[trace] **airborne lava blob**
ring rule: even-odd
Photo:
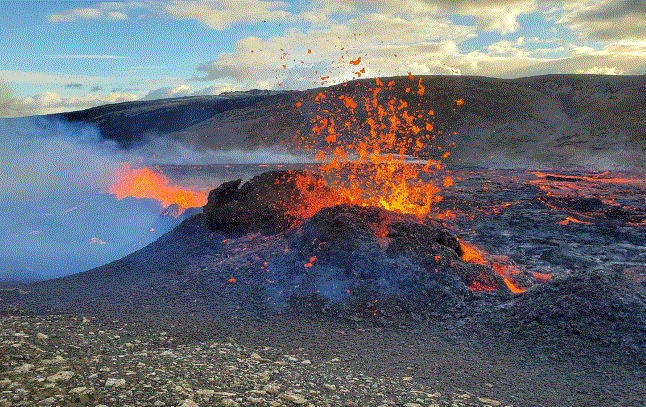
[[[302,106],[304,102],[315,109],[310,129],[305,129],[312,137],[297,136],[297,142],[303,148],[318,151],[316,158],[321,164],[319,169],[329,181],[329,186],[343,195],[353,204],[379,207],[395,212],[423,217],[435,210],[434,217],[441,219],[453,217],[450,212],[440,213],[435,206],[442,198],[439,194],[442,187],[449,188],[454,182],[449,176],[439,177],[438,171],[444,168],[440,159],[449,157],[450,153],[434,143],[437,135],[433,132],[434,111],[421,110],[425,89],[421,79],[417,80],[410,75],[411,83],[404,93],[408,96],[397,97],[400,93],[395,81],[385,83],[376,77],[372,83],[364,81],[344,84],[345,89],[338,95],[334,87],[321,91],[310,101],[298,101],[297,107]]]

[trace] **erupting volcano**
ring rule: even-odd
[[[417,81],[409,74],[411,83],[404,93],[416,96],[401,96],[396,91],[394,79],[384,83],[378,78],[368,81],[345,84],[341,87],[322,91],[308,99],[297,101],[297,107],[309,109],[311,129],[305,129],[297,135],[296,143],[302,148],[317,151],[316,158],[321,164],[318,169],[326,178],[331,187],[356,204],[374,206],[397,212],[426,216],[442,198],[438,193],[442,190],[434,184],[438,181],[445,189],[453,184],[452,178],[445,174],[440,180],[437,171],[444,169],[440,160],[450,155],[445,146],[435,143],[437,134],[433,132],[434,112],[424,108],[429,102],[422,100],[425,90],[421,78]],[[436,218],[451,217],[451,212],[436,213]]]

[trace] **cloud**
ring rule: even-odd
[[[576,73],[589,74],[594,74],[615,75],[621,75],[625,72],[624,71],[615,67],[609,67],[605,66],[603,67],[597,66],[595,66],[591,68],[586,70],[580,70]]]
[[[206,87],[201,90],[196,92],[195,94],[206,95],[218,95],[222,93],[228,92],[232,92],[240,90],[237,86],[231,84],[223,83],[216,83],[216,84]]]
[[[71,75],[65,76],[35,72],[23,71],[0,70],[0,77],[3,78],[6,82],[13,83],[46,84],[58,85],[63,86],[69,83],[80,83],[85,85],[106,82],[111,79],[107,77]]]
[[[625,56],[621,57],[600,52],[580,54],[559,58],[508,57],[497,57],[477,52],[473,52],[465,55],[457,55],[447,58],[447,64],[460,69],[464,75],[479,75],[506,78],[514,78],[538,75],[566,73],[577,73],[594,71],[596,67],[609,67],[618,73],[639,75],[646,74],[646,67],[643,58]]]
[[[486,31],[494,31],[503,34],[507,34],[516,31],[521,27],[517,19],[520,15],[530,13],[536,11],[536,1],[532,0],[505,0],[489,1],[485,2],[473,0],[463,0],[458,2],[450,1],[442,2],[445,7],[461,15],[472,17],[476,19],[480,28]]]
[[[186,85],[177,85],[169,87],[164,87],[157,89],[153,90],[147,93],[142,99],[145,100],[161,99],[177,97],[183,97],[188,96],[191,92],[190,86]]]
[[[65,88],[71,89],[78,88],[82,88],[83,86],[83,84],[79,83],[67,83],[69,84],[64,84]]]
[[[567,13],[558,21],[571,29],[580,30],[583,38],[592,38],[606,41],[629,40],[646,40],[646,7],[643,0],[598,0],[591,3],[587,2]]]
[[[240,23],[257,23],[265,21],[274,21],[285,20],[292,14],[285,10],[288,5],[286,2],[280,1],[242,0],[218,0],[206,1],[179,0],[165,4],[164,8],[167,13],[173,17],[179,19],[190,19],[195,20],[213,29],[219,30],[223,30],[230,26]]]
[[[529,52],[521,48],[521,47],[527,43],[524,37],[519,37],[516,41],[502,40],[491,44],[485,47],[490,53],[500,55],[508,55],[516,57],[521,57],[526,56],[530,54]]]
[[[487,1],[471,0],[378,0],[367,2],[360,0],[339,0],[321,1],[315,3],[308,15],[311,21],[324,21],[326,17],[335,13],[349,14],[354,13],[380,13],[392,16],[405,17],[436,17],[441,16],[446,17],[455,14],[474,18],[478,23],[479,28],[488,31],[494,31],[504,34],[516,31],[520,28],[517,19],[520,15],[535,12],[537,0],[493,0]]]
[[[12,98],[0,105],[0,118],[5,118],[49,114],[84,109],[106,104],[123,102],[136,100],[137,96],[133,94],[112,93],[103,95],[90,94],[77,97],[62,97],[53,92],[44,92],[44,93],[29,97],[22,97]]]
[[[301,89],[321,84],[316,77],[328,77],[324,83],[330,84],[348,80],[358,76],[356,72],[363,68],[365,76],[373,76],[396,73],[405,74],[415,66],[420,73],[432,72],[434,67],[441,67],[436,58],[439,54],[455,50],[455,44],[475,36],[474,27],[453,24],[447,18],[415,17],[394,17],[384,14],[372,13],[353,18],[343,23],[331,22],[302,31],[294,28],[287,31],[286,35],[271,37],[266,39],[250,36],[237,41],[232,51],[220,54],[216,59],[200,64],[196,69],[203,75],[192,78],[197,80],[240,83],[243,88],[274,88],[279,87]],[[360,67],[349,64],[349,60],[355,60],[359,57],[363,58]]]
[[[197,90],[193,91],[189,85],[183,84],[173,86],[163,87],[149,91],[142,99],[143,100],[165,99],[190,96],[205,95],[218,95],[224,92],[230,92],[240,90],[239,86],[227,83],[217,83],[210,86]]]
[[[129,16],[125,12],[126,10],[141,9],[155,9],[155,4],[147,1],[132,1],[128,2],[105,2],[99,3],[92,7],[76,8],[54,13],[47,14],[47,20],[52,23],[57,23],[74,22],[80,20],[113,21],[121,21],[128,20]]]

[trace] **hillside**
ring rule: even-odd
[[[646,76],[558,75],[547,75],[507,80],[483,77],[438,76],[380,78],[383,83],[393,82],[391,87],[383,86],[376,97],[380,105],[386,106],[389,100],[406,101],[410,115],[415,116],[433,110],[432,120],[436,132],[443,132],[436,144],[455,143],[449,161],[462,164],[501,167],[617,167],[629,169],[645,168],[642,158],[646,150]],[[263,146],[283,145],[289,148],[300,149],[294,140],[303,136],[311,145],[326,148],[323,138],[314,134],[312,121],[318,116],[331,117],[341,124],[351,117],[357,119],[350,128],[337,130],[342,141],[351,141],[355,132],[365,132],[367,115],[362,105],[365,98],[371,100],[377,86],[375,79],[362,79],[325,88],[279,93],[256,91],[234,93],[227,95],[194,97],[144,102],[130,102],[63,114],[66,120],[96,122],[105,138],[115,139],[126,147],[141,140],[145,134],[164,134],[200,149],[253,149]],[[351,112],[342,102],[341,95],[350,97],[360,104]],[[421,96],[417,91],[420,85],[425,89]],[[456,106],[457,99],[464,100],[464,105]],[[327,97],[315,99],[321,92]]]

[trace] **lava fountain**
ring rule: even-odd
[[[296,107],[306,104],[313,107],[314,114],[304,135],[298,133],[296,141],[299,147],[316,151],[316,159],[321,163],[319,170],[328,181],[330,187],[339,192],[353,204],[379,207],[399,213],[427,216],[442,198],[439,194],[442,188],[449,188],[454,183],[450,176],[439,177],[439,171],[444,168],[440,159],[448,157],[451,153],[441,146],[434,146],[436,135],[433,124],[434,110],[421,111],[425,89],[421,78],[417,80],[409,74],[411,85],[404,90],[415,97],[396,97],[394,79],[386,83],[376,77],[371,85],[364,82],[345,83],[341,88],[328,88],[313,96],[313,101],[299,100]],[[442,219],[452,217],[450,212],[440,213],[436,211],[433,217]],[[464,102],[458,99],[455,103],[458,107]]]

